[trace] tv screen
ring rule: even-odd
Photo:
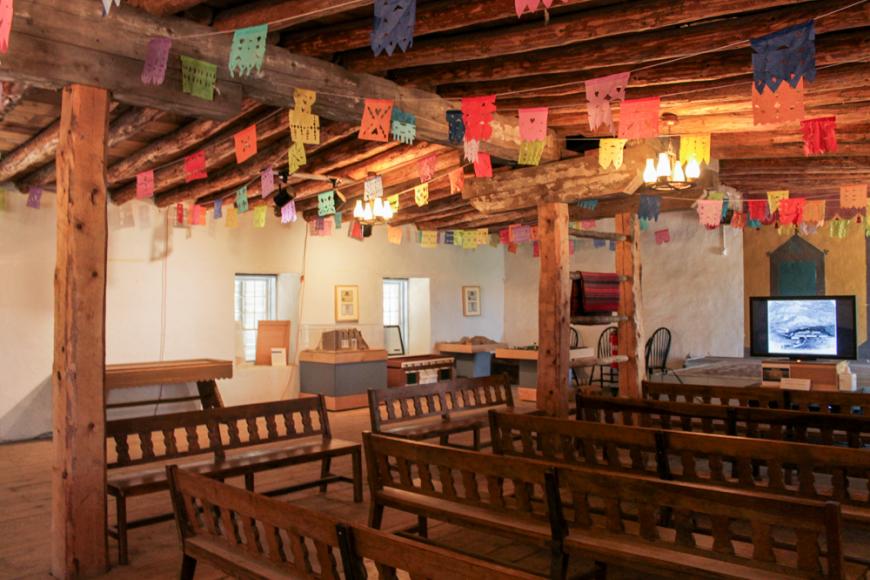
[[[821,296],[817,297],[750,297],[750,348],[752,356],[781,356],[796,359],[831,358],[838,359],[856,359],[857,352],[855,296]]]

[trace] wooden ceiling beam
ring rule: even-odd
[[[260,105],[255,100],[248,99],[243,102],[239,113],[224,120],[205,119],[192,121],[170,134],[147,145],[109,167],[108,174],[108,183],[110,188],[116,188],[124,182],[134,179],[141,171],[160,166],[182,155],[190,152],[209,136],[222,132],[256,110]]]
[[[240,5],[222,10],[215,16],[212,26],[219,30],[231,30],[253,26],[268,22],[272,23],[269,27],[270,32],[281,30],[314,20],[372,5],[373,0],[260,0],[253,2],[247,2]]]
[[[420,4],[416,7],[416,20],[414,30],[415,40],[430,34],[453,31],[475,26],[512,22],[517,21],[514,5],[502,0],[439,0]],[[295,53],[316,56],[324,56],[370,46],[372,19],[366,18],[327,27],[318,27],[311,30],[293,33],[282,44]],[[572,9],[588,4],[600,4],[592,0],[562,0],[549,8],[551,18]],[[545,19],[544,11],[523,14],[522,23],[533,21],[540,25]],[[461,14],[462,18],[457,18],[457,14]]]
[[[452,64],[409,68],[398,70],[392,66],[390,76],[401,83],[412,82],[416,78],[424,78],[433,85],[535,76],[543,71],[550,73],[561,73],[615,66],[627,66],[693,56],[716,47],[735,45],[748,39],[782,29],[790,25],[802,23],[824,12],[851,4],[850,0],[836,0],[821,6],[814,2],[805,2],[798,5],[676,29],[666,34],[656,31],[604,38],[590,42],[509,56],[468,61],[459,66]],[[817,34],[864,27],[870,25],[870,4],[861,4],[842,11],[834,18],[826,18],[816,22]]]
[[[371,50],[361,49],[342,55],[342,64],[351,70],[374,73],[391,70],[484,59],[557,48],[610,37],[661,29],[703,20],[732,15],[751,10],[759,10],[793,4],[793,0],[685,0],[675,7],[673,0],[644,0],[637,2],[602,7],[560,16],[552,16],[547,24],[542,26],[539,22],[519,23],[465,35],[456,35],[447,40],[441,38],[421,39],[415,35],[413,50],[374,57]]]
[[[167,16],[178,13],[202,3],[203,0],[125,0],[129,5],[137,7],[155,16]]]
[[[235,156],[235,145],[232,133],[250,124],[257,124],[258,150],[264,148],[278,136],[289,132],[287,124],[287,112],[283,109],[276,110],[269,108],[260,112],[254,117],[228,129],[197,145],[197,150],[205,152],[206,170],[210,174],[229,163]],[[155,195],[175,188],[185,183],[186,175],[184,167],[184,157],[180,157],[154,170],[154,191]],[[117,204],[124,203],[134,198],[136,194],[136,182],[132,181],[111,192],[112,201]]]
[[[800,157],[788,158],[721,160],[719,164],[719,176],[723,181],[728,178],[740,176],[763,176],[768,180],[770,175],[809,176],[813,175],[821,177],[870,173],[870,156],[848,157],[830,156],[826,154],[822,156]]]

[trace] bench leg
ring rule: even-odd
[[[127,526],[126,501],[126,497],[122,496],[116,496],[117,529],[118,536],[119,564],[124,565],[128,564]]]
[[[445,445],[445,446],[449,444],[449,436],[447,435],[444,435],[440,436],[439,441],[440,445]]]
[[[352,455],[353,485],[353,498],[355,503],[361,503],[363,499],[363,487],[361,454],[359,450],[356,450]]]
[[[376,529],[380,529],[382,524],[383,514],[384,510],[384,506],[376,503],[372,502],[370,506],[369,525],[372,528]]]
[[[428,538],[428,525],[426,516],[418,516],[418,521],[417,530],[420,537],[424,538]]]
[[[251,492],[255,492],[255,475],[252,471],[244,474],[245,489]]]
[[[193,580],[197,563],[196,559],[184,553],[179,576],[180,580]]]
[[[331,465],[331,457],[325,457],[322,459],[321,474],[321,479],[328,477],[330,471]],[[322,483],[319,487],[321,493],[325,493],[327,491],[328,483]]]
[[[567,555],[560,549],[556,550],[554,550],[551,556],[551,563],[550,578],[556,580],[563,580],[567,577],[568,559]]]
[[[479,451],[481,447],[480,436],[480,429],[476,427],[473,431],[473,446],[474,450]]]

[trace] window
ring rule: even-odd
[[[384,326],[399,326],[404,344],[407,345],[409,340],[408,321],[408,279],[383,279],[383,322]]]
[[[240,324],[245,356],[245,360],[251,362],[255,360],[258,321],[263,320],[276,320],[276,297],[277,275],[235,275],[235,307],[234,312],[235,320]]]

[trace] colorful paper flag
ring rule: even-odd
[[[202,205],[194,204],[191,209],[191,214],[190,219],[191,225],[206,225],[206,214],[205,209]]]
[[[849,221],[836,216],[830,223],[829,229],[830,237],[838,239],[842,239],[846,237],[848,233]]]
[[[435,176],[438,158],[436,154],[432,154],[418,161],[418,172],[421,183],[432,181]]]
[[[496,110],[495,95],[475,97],[466,97],[461,99],[461,107],[465,132],[464,137],[465,141],[483,141],[489,138],[492,132],[491,121]]]
[[[176,203],[176,226],[183,226],[185,223],[185,208],[183,203]]]
[[[437,231],[421,231],[421,246],[424,248],[437,248]]]
[[[393,139],[407,145],[412,145],[416,137],[416,118],[414,114],[402,110],[394,106],[391,115],[391,134]]]
[[[304,145],[300,142],[293,142],[288,150],[288,166],[290,174],[297,172],[299,169],[307,163],[307,158]]]
[[[227,209],[226,212],[225,227],[230,228],[236,228],[238,225],[238,211],[234,206],[230,205]]]
[[[28,195],[26,203],[26,206],[33,209],[40,209],[41,205],[41,199],[43,192],[43,188],[36,186],[31,186],[28,190]]]
[[[399,227],[388,226],[387,227],[387,239],[390,244],[399,245],[402,243],[403,235],[403,228],[399,226]]]
[[[387,142],[389,139],[393,101],[384,99],[365,99],[363,113],[358,138],[365,140]]]
[[[474,168],[475,176],[479,178],[491,178],[493,175],[490,154],[481,152],[478,155],[477,159],[474,163]]]
[[[581,228],[587,230],[593,230],[597,228],[597,223],[595,219],[584,219],[580,221],[581,225]]]
[[[182,88],[183,92],[204,100],[212,101],[214,98],[214,92],[216,77],[217,65],[196,59],[181,54],[182,72]]]
[[[754,125],[767,124],[779,124],[804,119],[804,102],[803,81],[801,80],[796,87],[792,88],[788,83],[784,84],[775,92],[766,86],[760,93],[753,84],[752,93],[753,121]]]
[[[446,111],[446,119],[448,123],[448,139],[451,144],[458,145],[464,142],[465,129],[462,111],[460,110],[451,109]]]
[[[679,158],[684,166],[693,159],[699,164],[704,163],[709,164],[710,160],[710,134],[697,134],[693,135],[684,135],[680,136],[680,141]]]
[[[836,118],[832,116],[828,117],[811,119],[801,121],[801,128],[803,136],[805,156],[818,155],[825,153],[837,152],[836,125]]]
[[[824,224],[826,217],[826,200],[807,200],[804,206],[803,213],[803,223],[811,225],[820,226]]]
[[[670,242],[670,236],[668,228],[664,229],[658,230],[654,232],[655,239],[656,245],[661,245]]]
[[[840,186],[840,208],[865,208],[867,205],[867,193],[868,189],[867,184],[851,184]]]
[[[274,171],[273,167],[270,165],[260,173],[260,193],[261,197],[265,197],[271,194],[275,190]]]
[[[614,169],[620,169],[623,164],[624,156],[624,148],[627,141],[626,139],[611,138],[613,139],[601,139],[599,142],[599,165],[602,169],[606,169],[612,165]]]
[[[721,200],[711,200],[697,200],[697,211],[700,223],[707,227],[714,227],[718,226],[721,220],[723,201]]]
[[[237,164],[240,164],[249,159],[257,153],[257,129],[255,124],[254,124],[234,134],[235,155]]]
[[[207,178],[205,150],[200,150],[185,157],[184,164],[185,181],[186,183]]]
[[[103,16],[108,16],[113,2],[115,6],[120,6],[121,0],[102,0]]]
[[[385,51],[390,57],[398,46],[403,52],[412,46],[416,16],[416,0],[374,0],[374,24],[371,36],[371,47],[376,57]]]
[[[784,81],[794,88],[802,80],[813,81],[816,75],[815,60],[815,35],[814,22],[811,20],[805,23],[789,27],[751,40],[754,86],[759,92],[766,87],[777,92]]]
[[[530,241],[531,233],[529,226],[523,225],[511,225],[510,228],[510,238],[513,243],[526,243]]]
[[[450,193],[452,194],[461,193],[464,187],[464,169],[460,166],[450,172],[448,176],[450,185]]]
[[[320,143],[320,120],[319,116],[312,113],[312,109],[316,98],[316,92],[311,90],[299,89],[294,89],[294,107],[289,113],[289,123],[292,142],[297,143],[316,145]]]
[[[218,199],[214,201],[213,208],[213,220],[222,219],[222,199]]]
[[[537,108],[522,108],[518,109],[519,131],[521,140],[526,141],[546,141],[547,135],[548,107],[539,107]]]
[[[267,208],[265,205],[261,205],[254,208],[253,217],[253,224],[255,228],[264,228],[266,220],[266,212]]]
[[[771,215],[775,213],[778,209],[780,201],[789,197],[789,190],[778,190],[776,191],[771,191],[767,192],[767,196],[769,211]]]
[[[535,166],[539,165],[542,157],[544,146],[544,141],[523,141],[520,146],[518,157],[518,164],[522,165]]]
[[[8,52],[12,21],[14,12],[13,9],[13,0],[0,0],[0,52],[4,53],[4,54]]]
[[[143,84],[159,86],[163,84],[167,67],[169,55],[172,43],[171,38],[165,37],[155,37],[150,39],[146,50],[146,54],[140,79]]]
[[[641,195],[639,199],[638,210],[638,216],[643,219],[657,221],[659,217],[661,205],[661,198],[656,195]]]
[[[626,139],[641,139],[658,137],[659,131],[660,97],[650,97],[648,98],[623,100],[621,105],[618,137]]]
[[[383,184],[381,176],[374,176],[367,179],[364,183],[364,199],[369,200],[383,196]]]
[[[237,190],[236,195],[236,199],[235,204],[239,214],[248,211],[249,205],[247,191],[247,186],[242,186]]]
[[[153,197],[155,184],[154,181],[154,170],[147,170],[137,174],[136,183],[136,199],[143,199]]]
[[[534,12],[538,9],[539,4],[543,4],[546,10],[551,7],[553,0],[514,0],[517,17],[521,17],[525,11]]]
[[[578,201],[578,204],[580,208],[588,210],[595,210],[599,203],[597,199],[583,199]]]
[[[237,71],[240,76],[248,76],[255,69],[259,72],[261,71],[266,49],[268,30],[268,24],[264,24],[235,30],[232,41],[229,58],[229,70],[232,78]]]
[[[391,207],[394,214],[398,212],[400,208],[400,194],[395,194],[386,198],[388,203]]]
[[[761,221],[765,220],[769,214],[769,205],[767,200],[749,200],[747,202],[749,214],[749,218],[752,220]]]
[[[281,223],[284,224],[295,222],[297,219],[297,214],[295,204],[295,200],[291,200],[283,206],[282,205],[281,212]]]
[[[778,201],[779,221],[780,225],[799,225],[803,220],[803,212],[806,200],[803,198],[785,198]]]
[[[747,214],[739,212],[733,212],[732,217],[730,224],[731,228],[736,229],[744,229],[746,225],[747,221]]]
[[[318,216],[322,217],[325,216],[335,214],[335,200],[334,189],[318,194]]]
[[[629,81],[630,72],[624,72],[585,81],[585,89],[588,105],[587,109],[590,128],[595,131],[606,126],[608,133],[613,133],[612,118],[612,103],[616,101],[623,101],[625,96],[625,89]]]
[[[424,183],[419,185],[415,186],[414,190],[415,198],[415,202],[417,206],[423,206],[428,205],[429,199],[429,188],[428,183]]]

